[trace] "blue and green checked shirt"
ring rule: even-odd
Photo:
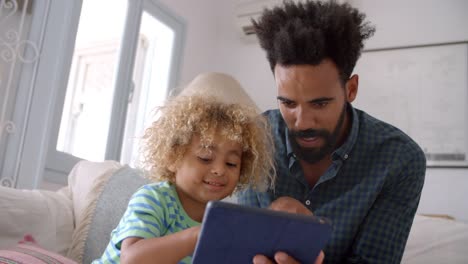
[[[292,197],[300,201],[316,215],[327,217],[332,221],[334,230],[331,239],[325,248],[325,263],[400,263],[407,239],[419,201],[424,181],[426,166],[425,155],[418,145],[400,130],[348,105],[348,109],[352,114],[352,125],[346,142],[332,153],[333,162],[314,187],[308,186],[299,163],[295,158],[288,140],[286,125],[278,109],[264,112],[271,125],[275,141],[276,153],[277,179],[274,192],[259,193],[249,190],[239,194],[239,203],[259,207],[266,207],[275,199],[282,196]]]

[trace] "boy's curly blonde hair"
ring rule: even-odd
[[[158,118],[145,132],[143,139],[143,163],[149,172],[148,176],[151,180],[160,181],[166,180],[171,182],[175,181],[175,175],[169,168],[179,162],[188,149],[194,135],[199,135],[202,142],[207,144],[214,139],[214,133],[219,133],[227,139],[240,143],[243,148],[239,183],[235,191],[239,191],[247,186],[257,189],[263,189],[268,186],[273,188],[275,172],[273,158],[273,143],[270,131],[265,118],[257,113],[254,108],[237,104],[224,103],[213,97],[191,95],[193,96],[178,96],[169,101],[163,106],[157,109]]]

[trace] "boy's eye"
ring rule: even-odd
[[[201,161],[206,163],[211,161],[211,158],[207,157],[198,156],[198,159],[201,160]]]
[[[234,163],[227,162],[226,165],[230,167],[234,167],[234,168],[238,166],[236,165],[238,164]]]

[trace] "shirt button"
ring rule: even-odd
[[[345,154],[344,157],[345,161],[348,157],[348,154]]]
[[[308,207],[309,206],[311,202],[309,201],[311,200],[306,200],[305,203]]]

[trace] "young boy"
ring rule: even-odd
[[[206,205],[211,200],[220,200],[248,186],[255,188],[266,187],[267,182],[273,182],[274,172],[271,146],[273,146],[265,120],[252,109],[238,104],[227,104],[213,98],[197,96],[178,96],[159,109],[160,117],[145,132],[145,164],[149,165],[149,177],[156,182],[141,187],[132,197],[125,213],[116,229],[112,232],[110,242],[101,258],[92,263],[191,263],[191,256],[195,247]]]

